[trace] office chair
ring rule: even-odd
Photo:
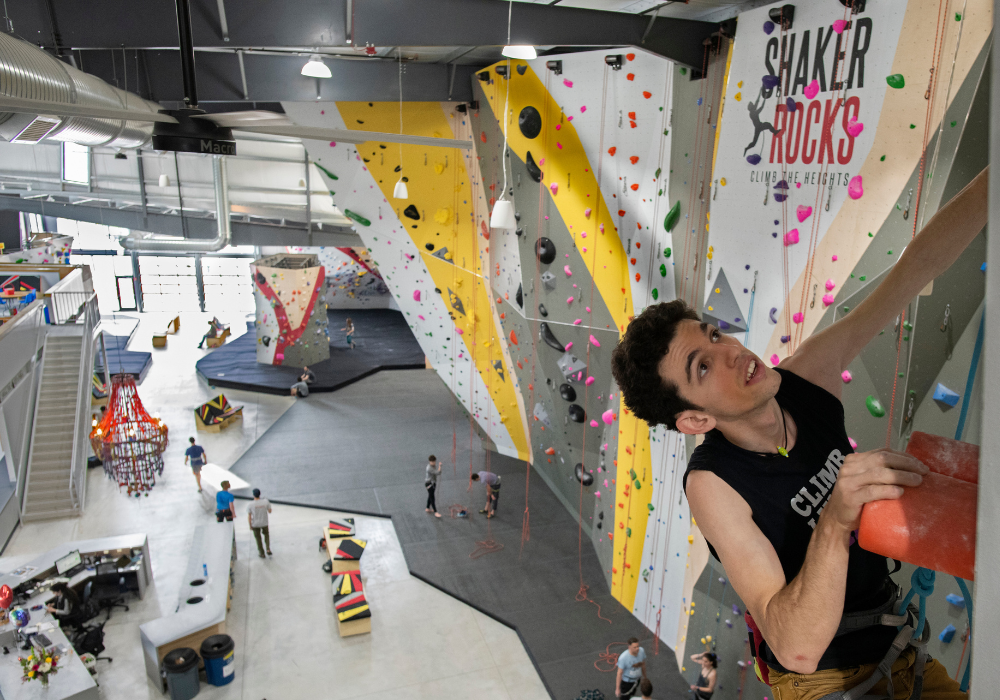
[[[81,627],[77,633],[75,633],[71,639],[71,643],[76,653],[79,655],[86,653],[93,655],[96,661],[104,661],[113,662],[113,658],[99,655],[106,649],[103,643],[104,635],[103,629],[105,622],[93,625]]]
[[[115,572],[97,575],[92,582],[93,586],[92,597],[99,609],[107,611],[106,621],[110,619],[113,608],[120,607],[128,611],[129,607],[124,601],[123,591],[125,586],[124,577]]]
[[[84,624],[97,616],[100,611],[96,603],[92,598],[92,581],[88,581],[85,585],[81,597],[81,602],[76,614],[63,618],[60,622],[61,627],[69,629],[80,629]]]

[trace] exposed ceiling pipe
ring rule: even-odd
[[[206,240],[196,240],[181,238],[168,238],[150,237],[142,238],[130,236],[122,239],[121,244],[126,250],[145,252],[216,252],[231,244],[231,228],[225,156],[215,155],[213,159],[213,181],[216,204],[217,238]]]
[[[5,33],[0,33],[0,94],[8,97],[41,100],[95,108],[157,113],[161,106],[136,95],[113,87],[96,77],[82,72],[50,55],[36,46]],[[0,138],[21,143],[38,143],[42,138],[91,146],[106,146],[116,148],[137,148],[149,142],[153,123],[90,117],[67,117],[0,112]]]

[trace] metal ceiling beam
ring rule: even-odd
[[[316,101],[316,79],[302,76],[300,70],[309,57],[244,51],[242,72],[239,57],[234,50],[229,52],[211,51],[196,51],[196,65],[199,100],[203,103],[245,101],[244,84],[249,88],[249,95],[255,102]],[[325,62],[332,72],[332,79],[319,80],[322,101],[395,101],[399,99],[398,68],[395,61],[384,59],[341,59],[327,58]],[[148,99],[163,102],[184,100],[178,50],[139,50],[137,58],[128,50],[130,89]],[[412,62],[407,64],[403,84],[403,99],[409,101],[448,101],[450,70],[448,65]],[[77,54],[83,70],[99,77],[112,85],[122,84],[122,50],[89,50]],[[472,100],[471,80],[476,68],[472,66],[457,66],[457,79],[451,100],[468,101]],[[138,87],[133,83],[136,63],[140,66]]]
[[[634,46],[641,47],[698,70],[703,65],[704,41],[720,28],[718,24],[691,20],[657,17],[644,41],[649,23],[648,17],[635,14],[516,2],[512,16],[510,43],[540,46]],[[491,0],[355,0],[353,12],[353,37],[356,45],[395,46],[451,46],[455,45],[502,46],[507,43],[507,3]]]
[[[193,240],[211,239],[217,234],[215,218],[185,216],[183,224],[179,215],[148,212],[145,216],[141,210],[129,210],[22,198],[17,196],[0,195],[0,210],[11,210],[69,219],[171,236],[183,237],[186,230],[187,237]],[[303,222],[300,227],[232,220],[232,245],[358,246],[364,245],[360,236],[350,229],[325,226],[321,230],[315,222],[311,231],[307,231]]]

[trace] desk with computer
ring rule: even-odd
[[[100,656],[103,645],[103,626],[116,607],[128,610],[126,598],[132,594],[142,598],[152,578],[147,539],[144,533],[59,544],[55,548],[0,577],[0,585],[8,585],[14,593],[14,605],[28,610],[31,616],[29,625],[17,631],[11,622],[0,626],[0,698],[32,698],[36,696],[54,699],[88,700],[99,697],[94,679],[78,655],[87,651],[98,660],[111,660]],[[30,646],[47,650],[56,649],[61,656],[59,673],[51,677],[48,689],[36,682],[22,683],[18,654]],[[54,601],[53,586],[61,583],[73,590],[81,601],[69,615],[53,616],[46,606]]]

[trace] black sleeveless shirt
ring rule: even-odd
[[[731,443],[717,430],[710,431],[693,453],[684,477],[685,490],[688,475],[694,470],[711,471],[732,487],[750,505],[754,522],[771,543],[781,563],[787,584],[797,575],[803,564],[811,537],[820,513],[828,499],[846,456],[853,452],[846,431],[844,405],[830,393],[787,370],[776,368],[782,380],[775,398],[793,419],[798,430],[794,446],[787,457],[748,451]],[[870,609],[886,601],[894,592],[888,584],[888,567],[885,557],[863,550],[853,537],[849,552],[844,613]],[[894,628],[882,626],[845,634],[834,639],[821,658],[817,670],[854,666],[881,661],[897,633]],[[768,648],[763,657],[773,667],[785,671]],[[711,554],[719,558],[710,542]]]

